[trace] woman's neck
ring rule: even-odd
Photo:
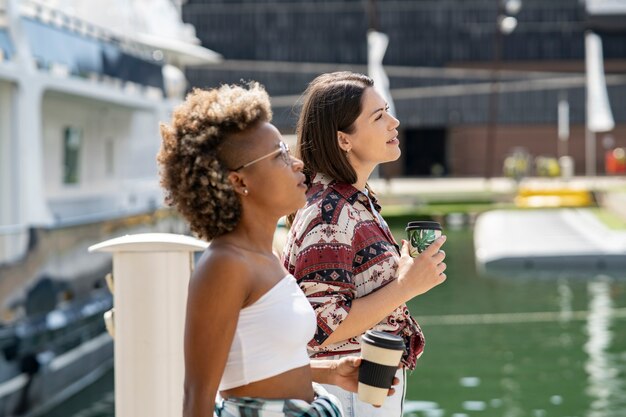
[[[273,239],[278,219],[274,219],[262,214],[258,214],[255,216],[248,214],[243,210],[242,216],[236,228],[230,233],[228,239],[235,246],[252,251],[262,253],[272,253],[273,245]]]
[[[354,169],[357,175],[357,182],[352,184],[356,188],[361,191],[366,190],[366,185],[368,181],[371,174],[375,168],[376,164],[372,165],[366,165],[353,166]]]

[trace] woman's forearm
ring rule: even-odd
[[[312,381],[322,384],[333,384],[334,382],[333,375],[335,371],[338,363],[334,360],[328,360],[312,359],[310,364],[311,368]]]
[[[183,417],[198,417],[213,416],[213,414],[215,403],[215,395],[208,395],[204,392],[192,392],[186,388],[183,397]]]
[[[339,359],[326,360],[314,359],[311,362],[311,366],[313,381],[324,384],[334,385],[350,392],[357,392],[358,386],[358,375],[361,359],[355,356],[350,356]]]
[[[396,279],[382,288],[366,296],[359,298],[353,300],[349,313],[343,321],[329,336],[321,346],[324,347],[362,334],[367,330],[371,328],[388,316],[391,312],[411,298],[409,293],[405,291]]]
[[[381,321],[398,307],[414,297],[427,292],[435,286],[441,284],[446,278],[444,272],[447,266],[443,262],[446,254],[439,250],[445,241],[445,236],[441,236],[416,258],[410,258],[407,241],[403,241],[402,252],[397,273],[397,278],[378,290],[363,297],[354,299],[349,312],[347,316],[321,346],[324,347],[360,335]]]

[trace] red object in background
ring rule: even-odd
[[[626,174],[626,152],[624,148],[616,148],[605,153],[605,170],[607,174]]]

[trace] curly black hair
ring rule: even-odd
[[[243,132],[261,122],[271,122],[272,115],[269,97],[263,86],[256,82],[251,82],[246,86],[226,85],[210,90],[194,89],[173,113],[171,125],[160,124],[162,142],[157,158],[160,168],[160,183],[166,192],[165,202],[177,209],[190,224],[191,230],[203,239],[210,240],[234,229],[241,217],[241,208],[240,201],[228,178],[229,171],[228,165],[220,151],[233,135]]]

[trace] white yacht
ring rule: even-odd
[[[85,386],[112,366],[112,340],[104,328],[102,313],[112,307],[112,298],[103,281],[112,264],[107,254],[87,254],[87,246],[124,234],[149,231],[185,233],[183,222],[163,208],[155,157],[159,147],[158,121],[167,120],[172,107],[179,101],[186,89],[183,66],[220,61],[220,55],[200,46],[193,27],[181,21],[179,0],[0,0],[0,416],[35,416]]]

